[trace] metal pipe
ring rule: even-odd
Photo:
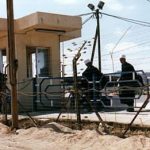
[[[97,27],[98,41],[98,62],[99,70],[101,73],[101,49],[100,36],[100,28],[99,15],[99,9],[96,9],[96,15],[97,23]]]
[[[145,101],[136,114],[128,126],[127,129],[123,132],[122,137],[124,137],[127,132],[137,117],[144,107],[147,105],[150,98],[150,94],[146,99]]]
[[[97,38],[98,36],[98,31],[96,27],[96,31],[94,39],[93,47],[92,52],[91,59],[92,65],[93,63],[94,57],[96,45]]]

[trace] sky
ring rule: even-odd
[[[108,73],[115,72],[121,70],[121,65],[119,59],[122,54],[126,55],[126,58],[129,63],[133,64],[136,70],[142,70],[145,72],[150,72],[150,24],[150,17],[149,13],[150,9],[150,0],[104,0],[105,4],[102,10],[99,11],[103,13],[100,17],[100,26],[101,48],[101,64],[103,73]],[[80,75],[85,68],[84,64],[84,60],[91,57],[93,41],[93,38],[95,34],[96,26],[96,20],[94,16],[85,23],[83,22],[93,15],[92,11],[86,6],[90,3],[94,4],[96,9],[99,2],[99,0],[14,0],[14,17],[19,18],[38,11],[52,13],[68,15],[74,16],[84,14],[90,14],[82,16],[82,20],[83,24],[82,29],[82,35],[81,37],[67,42],[61,43],[61,54],[66,56],[61,59],[65,66],[65,72],[66,76],[72,75],[72,60],[74,56],[77,52],[79,48],[85,40],[88,41],[85,47],[81,52],[81,56],[78,62],[78,74]],[[0,17],[6,17],[6,0],[0,0]],[[132,19],[149,23],[146,24],[144,23],[141,25],[133,23],[114,17],[108,15]],[[94,59],[94,66],[98,67],[98,61],[97,47]],[[71,44],[75,42],[77,44]]]

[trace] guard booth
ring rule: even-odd
[[[61,69],[60,54],[61,56],[60,47],[60,43],[64,41],[70,40],[81,36],[81,30],[82,24],[81,17],[75,16],[71,16],[55,14],[41,12],[37,12],[21,18],[15,20],[15,42],[16,58],[18,62],[17,78],[18,94],[19,101],[23,104],[26,109],[30,111],[34,111],[41,108],[42,110],[42,104],[40,103],[41,99],[39,99],[45,90],[46,87],[53,82],[51,78],[56,78],[61,76]],[[7,32],[7,19],[3,18],[0,18],[0,71],[4,73],[9,75],[8,70],[9,65],[8,62],[8,47],[7,43],[8,39]],[[48,101],[44,94],[42,98],[43,103],[48,106],[52,104],[52,102]],[[58,83],[57,89],[56,87],[54,91],[58,91],[61,89],[60,80],[54,81]],[[7,85],[9,88],[9,77],[8,75]],[[46,78],[47,80],[42,81]]]

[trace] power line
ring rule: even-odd
[[[128,28],[127,29],[120,38],[115,45],[111,51],[112,54],[114,50],[118,45],[123,38],[131,28],[131,26]]]
[[[147,43],[150,43],[150,41],[145,41],[147,42],[143,42],[129,47],[120,49],[120,50],[113,52],[114,53],[119,53],[121,51],[128,50],[129,49],[138,47]],[[111,53],[107,53],[103,55],[101,56],[104,56],[111,55],[109,54]]]
[[[118,16],[109,14],[108,13],[100,12],[101,15],[104,15],[118,19],[128,22],[143,26],[150,27],[150,22],[147,22],[133,19],[129,18],[123,17]],[[82,16],[80,17],[84,16],[89,15],[94,13],[86,13],[85,14],[77,15],[78,16]],[[149,1],[150,3],[150,0]]]
[[[85,20],[82,24],[83,25],[88,22],[92,17],[93,19],[93,15],[90,16],[90,17]]]
[[[136,28],[134,31],[135,26],[134,28],[133,26],[131,32],[130,32],[129,32],[128,36],[129,35],[128,39],[132,39],[132,41],[134,37],[134,41],[140,39],[138,40],[142,41],[140,40],[148,37],[149,38],[150,33],[149,35],[150,31],[149,28],[144,28],[145,29],[147,30],[143,30],[143,28],[142,29],[137,28],[139,29]],[[109,33],[102,35],[102,40],[105,41],[112,41],[115,37],[116,39],[116,33],[114,36],[114,32],[110,32],[112,33],[107,34]],[[129,33],[133,33],[131,34]]]
[[[87,13],[78,15],[76,16],[82,16],[80,17],[90,15],[94,13],[92,11],[91,13]]]
[[[114,73],[114,66],[113,53],[114,50],[118,45],[123,38],[126,34],[131,28],[131,26],[127,28],[127,29],[120,38],[115,45],[111,51],[110,54],[112,62],[113,71]]]
[[[150,27],[150,22],[147,22],[133,19],[122,17],[109,14],[101,12],[99,12],[103,15],[104,15],[115,18],[125,21],[129,22],[143,26],[145,26]]]

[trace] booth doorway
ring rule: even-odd
[[[48,77],[50,74],[49,69],[50,71],[49,66],[49,48],[37,47],[27,47],[27,77]]]

